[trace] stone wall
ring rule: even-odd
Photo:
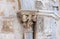
[[[56,21],[53,17],[45,16],[37,16],[37,20],[35,30],[35,39],[56,39],[57,38],[56,35],[56,31],[57,27],[55,26],[57,26]]]
[[[18,9],[18,4],[17,0],[0,0],[0,39],[22,39],[23,38],[22,35],[23,37],[22,31],[23,33],[23,28],[21,27],[22,25],[18,22],[16,12]]]
[[[24,36],[26,37],[25,39],[28,39],[29,38],[30,39],[30,38],[33,39],[33,34],[32,34],[34,32],[35,33],[35,39],[40,39],[41,38],[41,39],[56,39],[56,26],[60,26],[59,24],[60,22],[57,21],[57,25],[56,25],[56,20],[53,17],[49,17],[49,16],[45,17],[45,16],[37,16],[37,22],[36,22],[36,26],[34,27],[35,28],[35,32],[34,31],[30,33],[30,32],[27,32],[27,33],[26,32],[24,33],[24,31],[23,31],[23,26],[20,24],[20,21],[19,22],[17,16],[16,12],[20,8],[18,7],[18,1],[17,0],[0,0],[0,39],[24,39]],[[21,5],[22,7],[21,8],[24,9],[24,10],[27,9],[27,10],[30,10],[30,9],[32,10],[35,9],[35,5],[34,2],[35,2],[35,0],[32,1],[32,0],[30,0],[30,3],[29,0],[27,0],[25,1],[25,0],[22,0],[22,4]],[[45,2],[43,1],[43,4],[48,3],[45,5],[45,7],[44,7],[45,9],[44,10],[49,10],[49,5],[48,2],[45,1]],[[57,33],[60,33],[58,32],[59,31],[59,27],[57,29],[58,30]],[[46,5],[48,6],[46,7]],[[30,35],[31,35],[31,38]],[[58,36],[59,37],[60,35]],[[39,5],[40,6],[40,5]],[[24,34],[25,34],[25,35]],[[24,35],[24,36],[23,36]],[[27,36],[28,36],[28,37]]]

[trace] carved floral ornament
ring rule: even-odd
[[[20,17],[20,21],[24,27],[25,28],[27,29],[33,26],[34,22],[36,22],[37,17],[36,16],[38,15],[35,15],[35,12],[20,12],[22,13],[18,13],[19,17]]]

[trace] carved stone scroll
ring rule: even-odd
[[[36,18],[37,14],[36,16],[34,12],[28,12],[24,11],[26,12],[18,13],[19,16],[17,17],[20,19],[20,23],[23,25],[24,31],[23,35],[24,39],[33,39],[33,27],[36,21],[37,16]]]
[[[32,22],[36,22],[36,15],[35,14],[31,14],[33,13],[31,12],[27,13],[20,13],[21,16],[19,16],[21,20],[20,21],[24,27],[24,28],[28,29],[33,26],[34,23]],[[19,15],[19,14],[18,13],[18,15]]]

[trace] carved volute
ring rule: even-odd
[[[23,23],[21,24],[25,27],[24,28],[28,29],[33,27],[34,22],[36,22],[36,16],[34,12],[22,12],[17,14],[20,16],[17,17],[21,17],[18,19],[20,19],[20,23]],[[20,14],[21,15],[19,15],[19,14]]]

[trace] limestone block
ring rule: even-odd
[[[18,10],[19,6],[18,8],[19,4],[18,6],[18,0],[7,0],[5,1],[9,4],[7,5],[11,5],[14,10]]]
[[[4,19],[3,22],[2,32],[13,32],[13,20],[11,19]]]
[[[44,26],[45,37],[46,35],[48,39],[50,37],[52,39],[56,39],[56,28],[57,24],[56,26],[56,20],[54,18],[50,17],[45,17],[44,20],[45,18],[44,23],[45,28]]]
[[[57,24],[56,26],[56,20],[55,19],[51,17],[41,16],[37,16],[37,21],[35,29],[35,39],[56,39],[56,28]],[[38,27],[37,28],[37,26],[38,26]]]
[[[37,20],[35,28],[35,37],[33,38],[38,39],[42,39],[42,38],[44,34],[43,35],[44,31],[44,16],[42,16],[38,15],[37,18]]]

